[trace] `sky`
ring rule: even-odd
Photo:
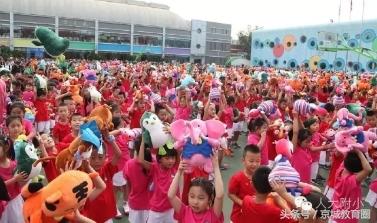
[[[271,29],[320,24],[328,24],[332,19],[334,23],[340,22],[357,21],[372,19],[377,19],[377,0],[257,0],[162,0],[145,0],[148,2],[153,2],[165,4],[169,6],[171,11],[188,20],[195,19],[225,23],[232,24],[232,36],[235,40],[239,31],[245,31],[249,29],[254,29],[258,26],[264,29]],[[352,1],[352,11],[349,9]],[[339,18],[339,5],[341,9]]]

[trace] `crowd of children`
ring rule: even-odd
[[[367,141],[370,153],[363,153],[354,145],[346,145],[349,151],[345,154],[337,150],[335,135],[354,126],[362,126],[364,130],[377,134],[377,93],[376,78],[368,74],[361,74],[355,79],[351,74],[342,72],[297,70],[292,71],[255,67],[226,67],[210,65],[139,62],[70,60],[64,64],[51,60],[38,60],[34,58],[4,61],[0,70],[0,120],[2,125],[0,139],[0,176],[6,187],[6,200],[0,202],[1,223],[25,222],[22,212],[23,202],[20,189],[28,183],[26,173],[15,172],[16,164],[14,142],[22,134],[39,149],[40,158],[54,156],[70,145],[80,133],[80,128],[93,108],[105,103],[111,108],[113,129],[102,132],[103,144],[103,154],[94,148],[88,160],[84,160],[82,170],[88,173],[97,172],[101,178],[93,181],[97,190],[91,194],[84,207],[76,213],[76,218],[71,222],[88,222],[107,223],[123,217],[120,208],[126,213],[130,223],[170,223],[174,222],[209,223],[231,222],[236,223],[314,222],[355,223],[368,218],[370,223],[377,223],[377,179],[372,182],[377,148],[373,141]],[[141,129],[141,118],[146,111],[155,113],[165,126],[164,131],[171,132],[170,124],[181,119],[220,120],[226,127],[226,132],[211,157],[213,173],[206,173],[200,166],[186,172],[189,164],[181,158],[180,152],[169,143],[159,148],[148,148],[143,134],[132,140],[124,134],[125,129]],[[288,161],[300,176],[301,197],[287,190],[285,182],[278,179],[270,180],[269,176],[276,163],[277,152],[274,143],[281,138],[291,141],[292,155]],[[229,167],[223,161],[224,156],[232,157],[235,150],[241,147],[237,144],[241,132],[247,132],[247,141],[242,154],[243,169],[231,174],[231,180],[223,183],[221,172]],[[44,161],[45,184],[52,181],[63,172],[73,167],[67,162],[67,168],[58,170],[54,161]],[[321,107],[327,112],[321,114],[313,113],[303,114],[293,106],[298,99],[304,99],[312,108]],[[223,201],[226,194],[233,203],[230,219],[224,219]],[[356,114],[354,119],[340,120],[338,113],[343,107]],[[271,112],[267,112],[260,107],[265,102],[272,102]],[[319,167],[330,170],[328,176],[320,176]],[[369,188],[368,194],[363,194],[361,187],[366,184]],[[87,75],[88,71],[95,71],[95,77]],[[359,106],[359,110],[354,112],[350,106]],[[224,191],[224,183],[228,185],[228,191]],[[19,69],[12,69],[16,64]]]

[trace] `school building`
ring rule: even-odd
[[[376,72],[377,68],[377,20],[364,21],[343,23],[334,23],[322,25],[272,30],[259,30],[252,32],[251,53],[251,63],[256,66],[270,66],[284,68],[293,68],[304,67],[311,70],[321,69],[326,70],[362,72]]]
[[[70,40],[69,52],[85,52],[128,54],[132,55],[139,54],[146,54],[157,55],[170,59],[203,63],[212,63],[223,64],[230,53],[231,35],[231,25],[206,21],[193,20],[189,21],[170,11],[167,5],[158,4],[132,0],[66,0],[62,1],[48,0],[11,0],[2,2],[0,9],[0,45],[8,46],[12,49],[24,50],[28,56],[43,56],[43,48],[34,46],[31,41],[35,38],[34,33],[35,26],[45,26],[53,30],[61,36]]]

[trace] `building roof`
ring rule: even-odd
[[[68,18],[73,18],[87,20],[93,20],[97,19],[100,21],[131,24],[149,26],[153,26],[184,30],[191,30],[191,25],[190,21],[185,20],[176,14],[170,11],[168,6],[159,4],[132,0],[11,0],[9,1],[2,1],[1,11],[12,11],[15,13],[30,15],[51,16],[56,16]]]

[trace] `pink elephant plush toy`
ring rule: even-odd
[[[263,102],[256,108],[258,109],[251,109],[248,115],[249,120],[250,119],[254,119],[258,117],[260,117],[261,114],[264,114],[269,118],[273,120],[274,120],[280,117],[281,115],[281,114],[275,102],[271,100],[268,100]]]
[[[182,149],[183,147],[182,156],[183,160],[187,160],[189,164],[189,168],[185,171],[189,173],[192,172],[191,166],[192,167],[196,166],[201,167],[208,173],[211,173],[213,170],[212,164],[210,158],[213,152],[213,148],[217,148],[220,144],[220,139],[225,132],[225,125],[221,122],[217,120],[211,120],[203,121],[199,119],[195,119],[190,121],[182,120],[181,119],[176,121],[171,124],[171,135],[176,141],[174,145],[175,149]]]
[[[354,149],[357,149],[365,153],[366,152],[368,151],[369,140],[373,140],[373,138],[377,138],[375,133],[363,131],[363,127],[359,126],[360,127],[353,127],[349,129],[345,130],[340,130],[336,133],[335,138],[335,146],[338,151],[344,154]]]
[[[353,126],[353,121],[358,121],[362,119],[362,115],[361,111],[359,116],[355,116],[354,114],[350,113],[348,109],[346,108],[342,108],[338,110],[337,115],[337,119],[339,123],[339,126],[343,127],[347,127],[349,128]]]

